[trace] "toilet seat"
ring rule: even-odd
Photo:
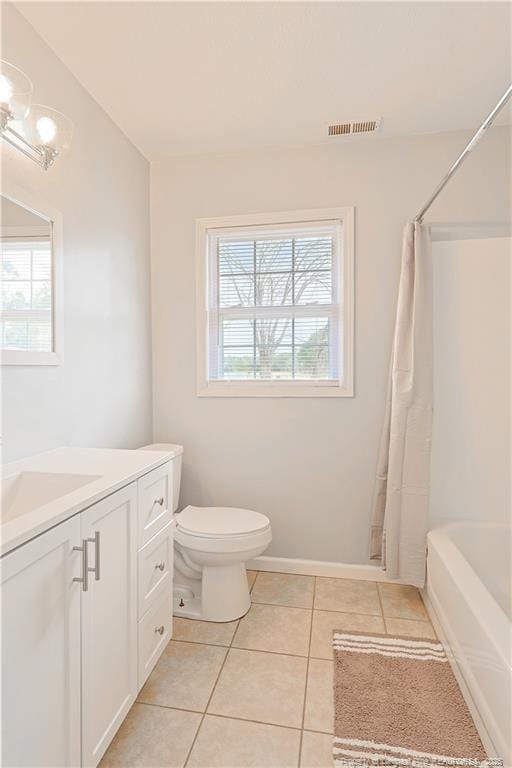
[[[262,533],[270,528],[270,521],[265,515],[251,510],[226,507],[202,507],[188,506],[175,517],[177,532],[202,538],[227,539],[242,537]]]
[[[219,507],[195,507],[189,506],[175,516],[175,546],[186,548],[196,553],[208,553],[223,556],[228,559],[237,552],[243,560],[245,552],[249,560],[253,551],[266,549],[272,538],[270,520],[263,514],[244,509]]]

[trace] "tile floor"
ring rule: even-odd
[[[332,766],[331,747],[333,717],[332,698],[332,657],[331,642],[333,629],[435,636],[418,591],[411,587],[341,579],[260,572],[248,572],[253,604],[247,615],[237,622],[218,624],[175,618],[173,637],[100,764],[100,768],[299,768],[327,768]]]

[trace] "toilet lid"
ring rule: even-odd
[[[175,518],[178,529],[194,535],[223,537],[249,534],[259,532],[267,528],[271,521],[263,514],[246,509],[222,507],[200,507],[188,506],[181,513],[177,514]]]

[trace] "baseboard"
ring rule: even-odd
[[[272,557],[268,556],[262,556],[252,560],[247,564],[247,568],[253,570],[306,575],[342,578],[372,581],[390,581],[381,567],[374,565],[353,564],[347,563],[319,561],[302,559]],[[392,580],[396,583],[401,583],[400,580]]]

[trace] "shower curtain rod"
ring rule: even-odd
[[[424,216],[450,179],[458,169],[467,156],[473,149],[477,143],[482,137],[485,131],[493,122],[495,118],[512,94],[512,83],[508,88],[505,93],[490,113],[453,164],[414,219],[414,223],[421,223]]]

